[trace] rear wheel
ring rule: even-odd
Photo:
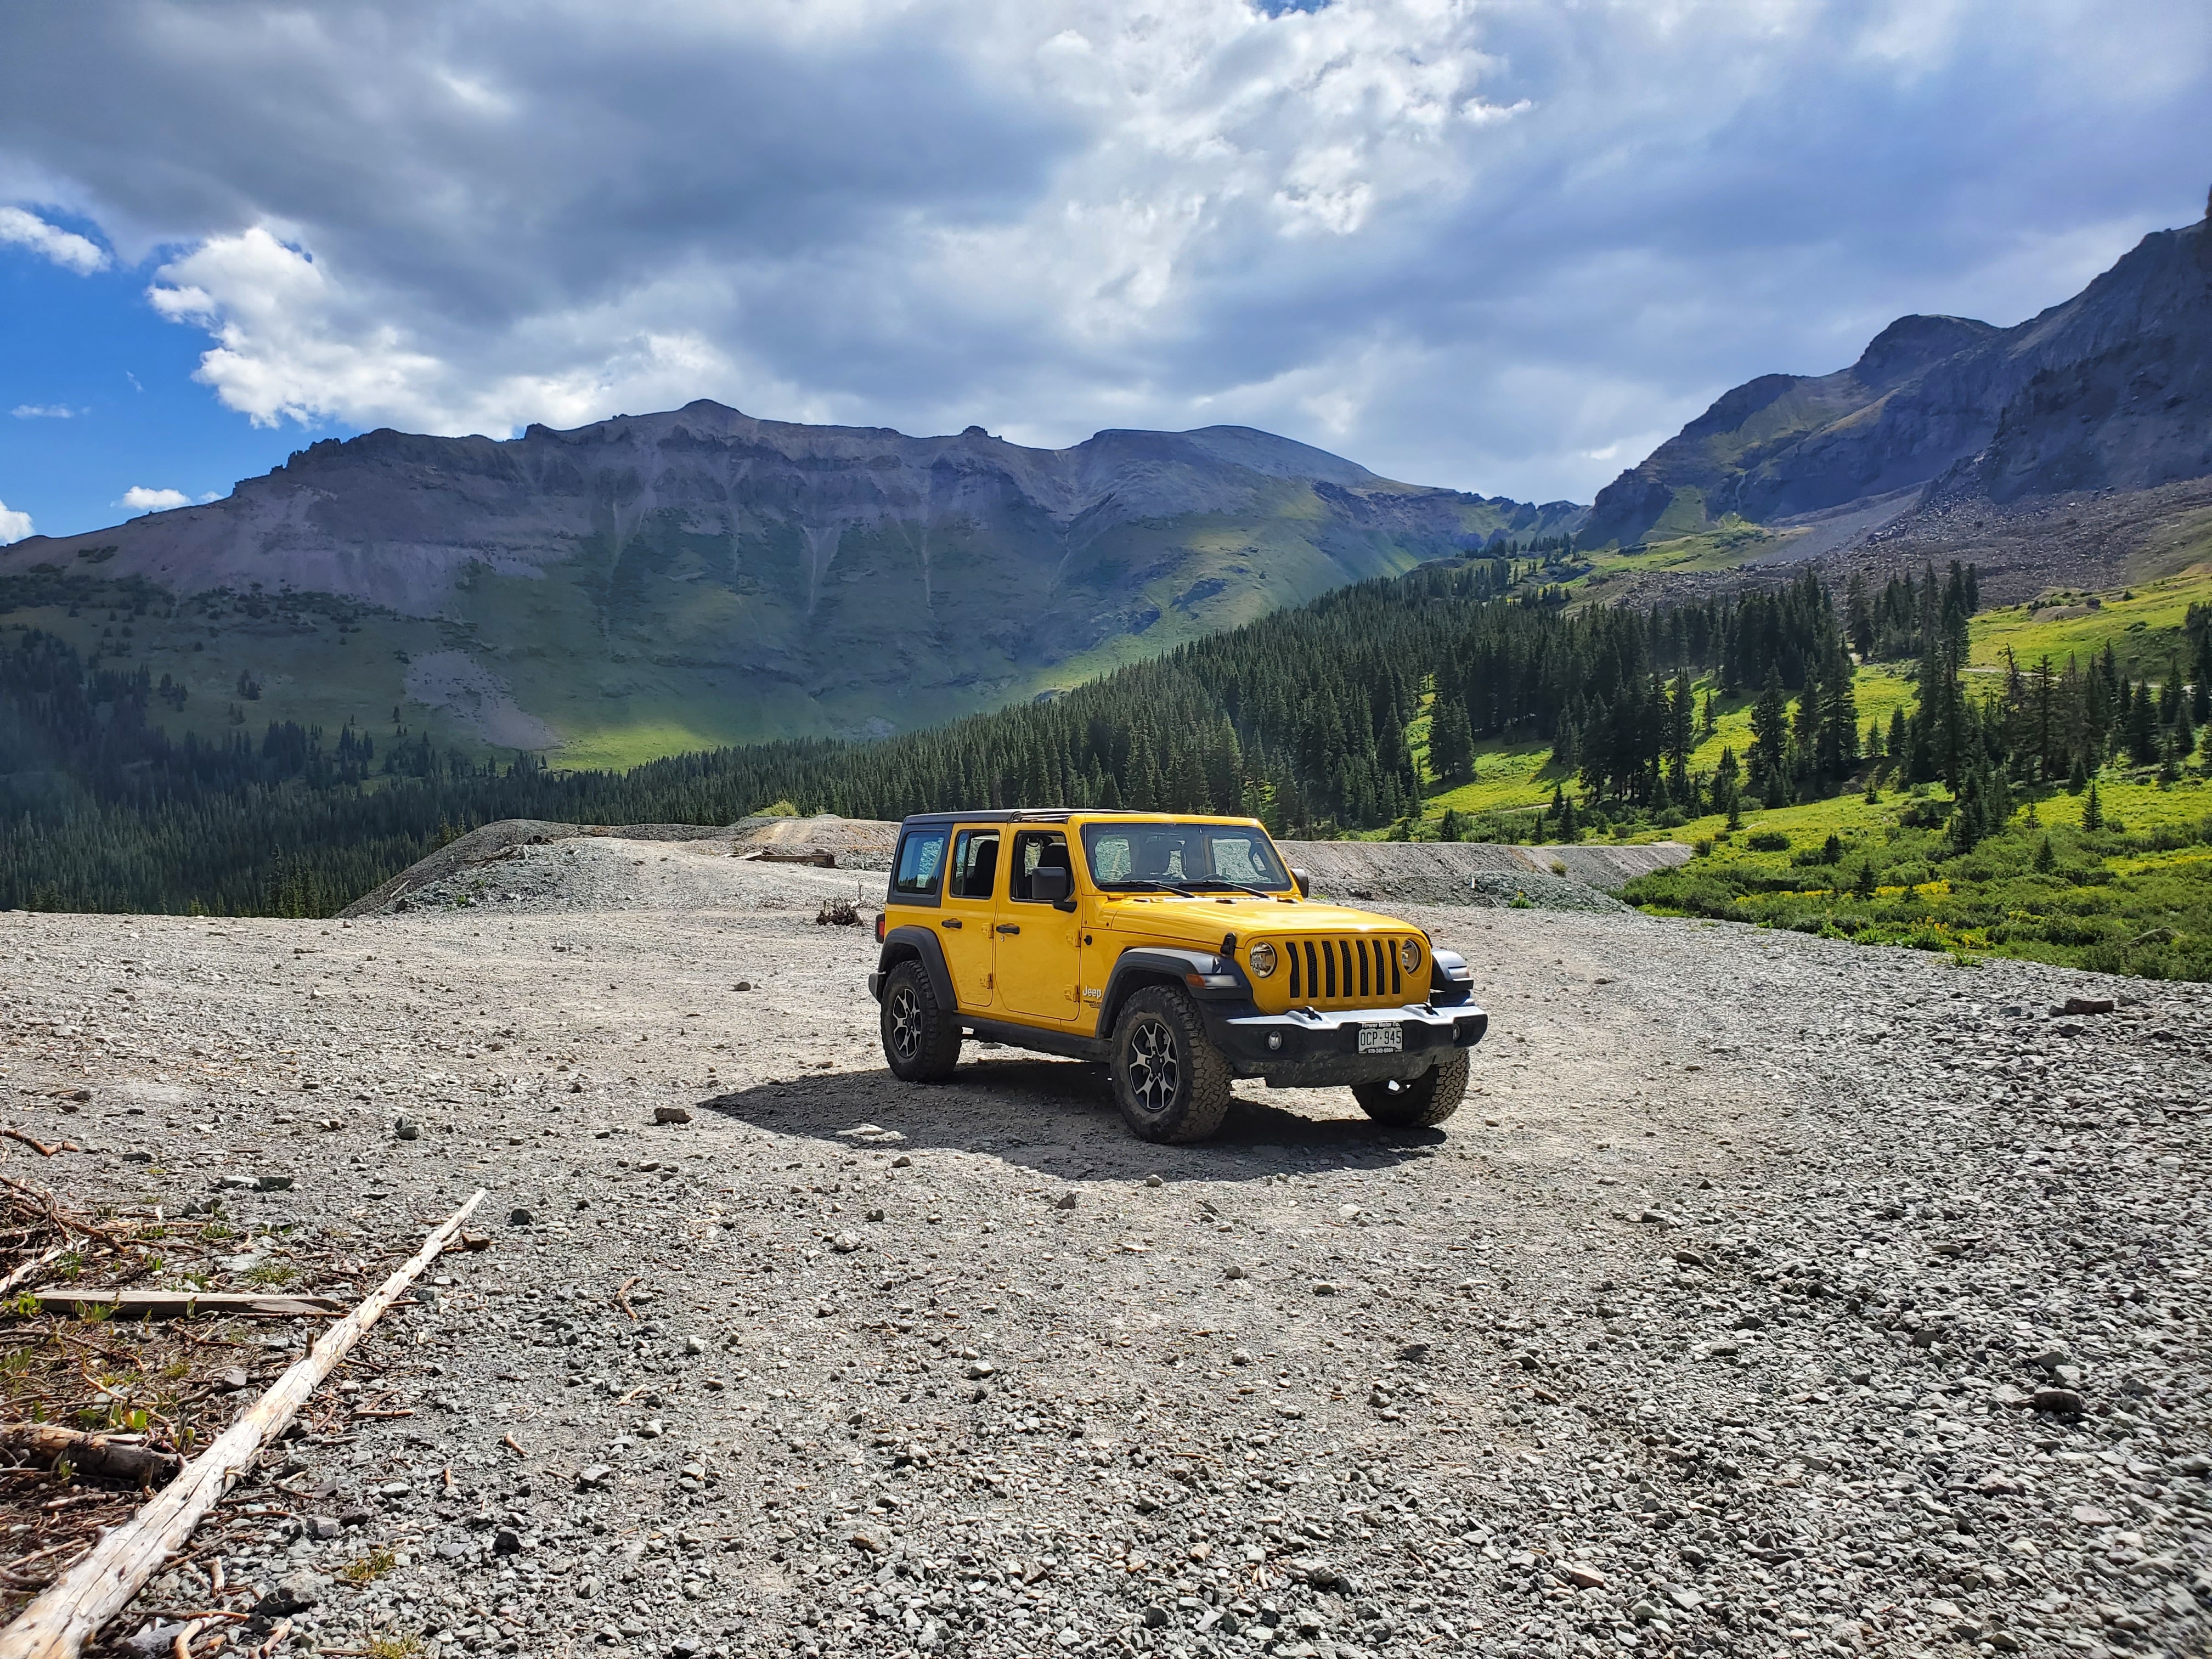
[[[1226,1060],[1208,1041],[1195,1007],[1182,990],[1154,985],[1134,992],[1121,1012],[1111,1042],[1111,1064],[1116,1103],[1127,1126],[1139,1137],[1153,1142],[1185,1143],[1205,1139],[1218,1131],[1231,1103],[1231,1079]]]
[[[1375,1121],[1393,1127],[1434,1127],[1450,1118],[1462,1102],[1469,1074],[1469,1057],[1464,1049],[1455,1049],[1437,1065],[1410,1081],[1393,1079],[1352,1086],[1361,1109]]]
[[[884,984],[880,1018],[882,1043],[890,1070],[902,1081],[935,1082],[949,1078],[957,1065],[962,1043],[962,1031],[955,1018],[939,1005],[934,987],[922,963],[910,958],[894,966]]]

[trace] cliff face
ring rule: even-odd
[[[2203,223],[2150,235],[2075,297],[2010,329],[1948,317],[1904,317],[1884,331],[1850,368],[1821,377],[1766,375],[1729,392],[1683,431],[1601,492],[1580,538],[1588,545],[1625,544],[1705,529],[1730,513],[1761,523],[1852,508],[1893,495],[1902,507],[1932,484],[2004,501],[2031,495],[2102,488],[2134,490],[2212,473],[2212,235]]]
[[[110,580],[139,576],[182,599],[228,593],[332,597],[375,608],[407,684],[361,690],[370,708],[410,698],[529,747],[558,747],[576,733],[659,721],[694,741],[907,726],[1022,696],[1352,582],[1505,537],[1557,534],[1581,520],[1571,503],[1539,507],[1390,483],[1340,457],[1245,428],[1177,434],[1108,430],[1064,451],[1024,449],[973,429],[950,438],[765,422],[705,401],[670,413],[617,419],[564,433],[534,426],[516,441],[431,438],[386,431],[316,444],[220,502],[148,516],[87,537],[31,539],[0,551],[0,576],[50,565]],[[237,627],[216,630],[223,672],[259,673],[251,639]],[[528,718],[485,723],[479,708],[507,706]],[[422,670],[422,643],[438,644],[434,672]]]

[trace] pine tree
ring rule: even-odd
[[[1474,763],[1474,737],[1466,707],[1458,701],[1439,696],[1431,708],[1430,765],[1439,781],[1449,783],[1464,782],[1473,776]]]
[[[2131,757],[2137,765],[2151,765],[2159,762],[2160,748],[2154,699],[2147,681],[2130,698],[2126,710],[2126,739]]]
[[[2094,781],[2090,781],[2083,807],[2081,822],[2083,830],[2093,832],[2101,830],[2104,825],[2104,817],[2097,786]]]
[[[1765,684],[1753,706],[1751,719],[1753,740],[1749,754],[1748,786],[1751,793],[1771,805],[1786,800],[1790,737],[1788,708],[1778,670],[1770,665]]]

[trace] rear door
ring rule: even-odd
[[[997,885],[1002,836],[997,826],[963,826],[955,834],[938,921],[939,936],[960,1008],[981,1011],[993,1006],[994,895]]]
[[[996,980],[999,1006],[1036,1021],[1073,1022],[1079,1014],[1078,988],[1080,963],[1080,933],[1076,914],[1030,897],[1030,878],[1042,862],[1069,867],[1070,857],[1065,830],[1024,830],[1015,833],[996,915]]]

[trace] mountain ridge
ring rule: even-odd
[[[2028,495],[2093,489],[2144,490],[2212,472],[2212,234],[2204,222],[2150,234],[2076,295],[2008,329],[1961,317],[1906,315],[1881,331],[1852,365],[1823,376],[1765,374],[1729,390],[1679,433],[1600,491],[1577,539],[1586,546],[1634,545],[1698,533],[1735,520],[1779,526],[1869,507],[1890,497],[1885,523],[1942,494],[1974,494],[2001,503]]]
[[[301,720],[425,722],[486,743],[618,758],[756,738],[903,729],[1060,686],[1333,588],[1496,542],[1571,532],[1585,509],[1401,483],[1313,447],[1242,426],[1170,434],[1113,428],[1058,451],[1016,446],[974,427],[946,437],[765,421],[703,398],[675,410],[561,430],[534,424],[514,439],[428,437],[387,429],[314,443],[223,499],[70,538],[32,538],[0,550],[0,580],[45,570],[154,586],[175,615],[143,623],[131,647],[187,687],[186,708],[222,708],[234,684]],[[121,646],[58,606],[37,617],[92,653]]]

